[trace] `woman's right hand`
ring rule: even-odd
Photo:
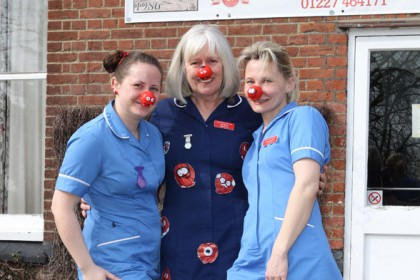
[[[83,270],[82,271],[84,280],[109,280],[107,279],[114,280],[121,280],[120,278],[116,276],[104,269],[94,264],[92,266]]]
[[[88,217],[87,216],[87,211],[91,210],[91,208],[89,204],[82,198],[81,199],[80,208],[82,211],[81,213],[84,218]]]

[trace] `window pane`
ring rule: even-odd
[[[44,72],[46,72],[46,47],[47,39],[46,35],[47,27],[47,11],[48,5],[47,1],[30,1],[0,0],[0,73]]]
[[[399,51],[377,51],[371,53],[370,86],[369,131],[368,183],[368,189],[383,189],[383,205],[420,205],[420,138],[412,136],[412,130],[413,115],[412,104],[420,104],[420,50],[403,50]]]
[[[14,81],[4,81],[0,82],[0,95],[1,99],[0,104],[0,127],[3,127],[0,139],[1,143],[0,150],[3,182],[0,197],[0,202],[3,213],[14,214],[41,214],[43,204],[43,181],[45,121],[45,104],[46,80],[16,80]]]

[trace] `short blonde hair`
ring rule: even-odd
[[[197,54],[201,49],[207,45],[211,53],[218,56],[223,66],[223,79],[220,91],[220,96],[224,98],[228,98],[237,94],[240,86],[240,76],[235,57],[232,52],[231,47],[225,36],[221,33],[219,29],[213,25],[204,25],[200,24],[192,27],[189,31],[184,34],[176,48],[167,74],[165,91],[168,96],[173,97],[185,105],[186,101],[185,98],[193,94],[186,78],[184,62],[189,60],[193,56]]]
[[[293,78],[295,79],[295,86],[292,92],[287,93],[287,103],[298,100],[299,96],[298,85],[298,81],[293,69],[289,56],[287,52],[283,47],[278,44],[267,41],[259,41],[246,48],[242,51],[241,55],[238,59],[238,64],[245,69],[249,61],[254,60],[261,60],[266,67],[270,67],[273,63],[276,66],[280,73],[282,73],[286,79]]]

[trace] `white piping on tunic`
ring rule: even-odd
[[[243,98],[241,96],[237,95],[238,99],[239,99],[237,103],[232,105],[227,104],[227,108],[232,108],[236,107],[240,104],[242,103]],[[173,98],[173,101],[176,106],[180,108],[184,108],[188,105],[186,104],[178,104],[177,99],[175,98]]]
[[[314,151],[320,154],[323,160],[324,158],[324,157],[323,153],[318,150],[311,147],[299,147],[301,148],[297,148],[291,151],[291,155],[292,154],[300,150],[309,149]]]
[[[103,246],[111,244],[120,242],[125,241],[136,239],[140,238],[140,235],[136,235],[136,236],[129,237],[115,240],[111,241],[98,244],[97,247]]]
[[[273,217],[277,220],[279,220],[283,221],[285,219],[283,218],[277,217]],[[315,228],[315,226],[311,224],[307,223],[309,224],[306,224],[306,226],[310,227]]]
[[[237,106],[242,103],[242,97],[238,95],[237,98],[238,96],[239,100],[236,104],[232,105],[227,105],[227,108],[233,108]]]
[[[110,123],[107,117],[106,111],[106,107],[105,106],[103,114],[106,122],[108,126],[115,135],[120,138],[124,139],[128,139],[131,137],[127,136],[121,136],[116,133]]]
[[[59,176],[62,177],[67,178],[74,181],[78,182],[88,187],[90,187],[90,184],[84,181],[74,177],[68,175],[62,174],[60,172]]]

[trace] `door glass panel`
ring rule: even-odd
[[[370,84],[369,107],[369,140],[368,163],[368,179],[367,186],[368,190],[382,190],[383,205],[420,206],[420,138],[416,131],[420,126],[420,117],[416,110],[417,104],[420,104],[420,50],[396,50],[394,51],[372,51],[370,58]]]

